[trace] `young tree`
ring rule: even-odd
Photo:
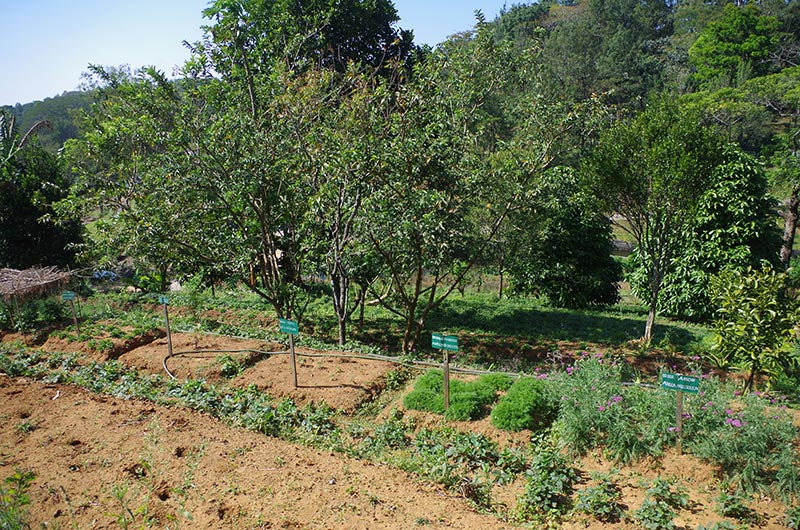
[[[651,341],[663,281],[672,260],[686,242],[686,236],[697,211],[700,198],[709,187],[714,169],[719,165],[722,143],[713,130],[703,125],[699,118],[666,101],[654,103],[645,111],[630,121],[618,123],[602,135],[586,167],[588,182],[595,194],[603,200],[606,213],[620,216],[619,226],[631,234],[637,245],[637,252],[647,279],[647,291],[645,295],[649,308],[643,339],[647,342]]]
[[[683,244],[673,257],[664,276],[662,292],[659,298],[659,312],[685,319],[704,321],[712,319],[716,308],[711,295],[711,279],[723,271],[745,270],[749,267],[758,267],[764,261],[776,261],[777,233],[774,221],[773,206],[768,194],[766,176],[762,167],[756,160],[733,145],[726,145],[723,150],[722,159],[712,173],[708,188],[701,192],[694,217],[688,225]],[[632,273],[630,280],[633,290],[643,298],[647,298],[648,284],[644,269]]]

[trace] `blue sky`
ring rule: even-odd
[[[200,15],[209,2],[204,0],[7,0],[0,9],[3,42],[0,46],[0,106],[39,100],[77,89],[88,64],[111,66],[127,64],[134,68],[146,65],[154,65],[169,74],[189,56],[182,44],[182,40],[195,41],[201,36],[200,26],[208,22]],[[492,20],[506,4],[505,0],[393,0],[401,19],[399,27],[414,30],[416,43],[436,45],[450,35],[474,27],[474,11],[480,9],[488,20]]]

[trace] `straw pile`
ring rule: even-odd
[[[41,297],[60,289],[70,281],[70,272],[64,272],[55,267],[34,267],[22,271],[14,269],[0,268],[0,297],[6,302],[27,300]]]

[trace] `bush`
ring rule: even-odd
[[[517,381],[509,388],[508,392],[493,409],[491,413],[491,419],[494,426],[501,429],[516,432],[524,429],[537,430],[549,426],[554,418],[556,409],[545,393],[544,385],[541,381],[534,378],[522,378]]]
[[[403,405],[408,409],[444,414],[447,420],[464,421],[477,419],[484,413],[485,409],[497,399],[497,393],[499,389],[507,388],[510,383],[510,377],[500,374],[492,374],[486,375],[473,382],[465,382],[458,380],[450,380],[450,407],[445,412],[443,391],[444,384],[443,373],[438,370],[431,370],[422,375],[417,381],[413,390],[404,397]]]

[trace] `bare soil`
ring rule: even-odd
[[[229,426],[210,417],[185,409],[99,395],[74,387],[0,375],[0,480],[24,469],[36,473],[30,490],[29,521],[32,528],[264,528],[347,529],[455,528],[505,529],[522,527],[476,511],[463,496],[389,466],[372,463],[287,442]],[[298,389],[293,386],[289,358],[284,345],[206,335],[173,334],[174,356],[166,363],[176,377],[202,377],[213,381],[221,378],[219,356],[227,353],[243,362],[244,372],[225,383],[240,386],[255,385],[277,398],[288,396],[301,403],[322,401],[348,413],[379,396],[392,364],[351,358],[298,356]],[[619,469],[617,480],[622,486],[624,503],[631,512],[641,506],[645,484],[657,476],[674,480],[688,491],[693,507],[680,513],[674,523],[687,530],[725,520],[714,512],[719,483],[714,469],[690,456],[671,453],[659,461]],[[162,373],[168,346],[163,336],[151,336],[102,354],[84,345],[49,339],[38,347],[50,351],[76,351],[93,361],[115,358],[143,372]],[[511,434],[496,430],[486,418],[477,422],[449,423],[452,427],[483,433],[503,446],[527,444],[531,433]],[[750,506],[764,517],[760,529],[786,528],[782,515],[787,508],[775,499],[759,498]],[[600,455],[590,455],[575,463],[584,478],[579,488],[592,484],[591,472],[608,472],[614,467]],[[561,528],[637,528],[633,521],[605,524],[575,514]],[[525,483],[521,480],[493,491],[494,502],[513,509]],[[407,410],[420,427],[442,425],[440,417]],[[381,414],[402,406],[399,394]],[[4,341],[22,338],[5,336]]]

